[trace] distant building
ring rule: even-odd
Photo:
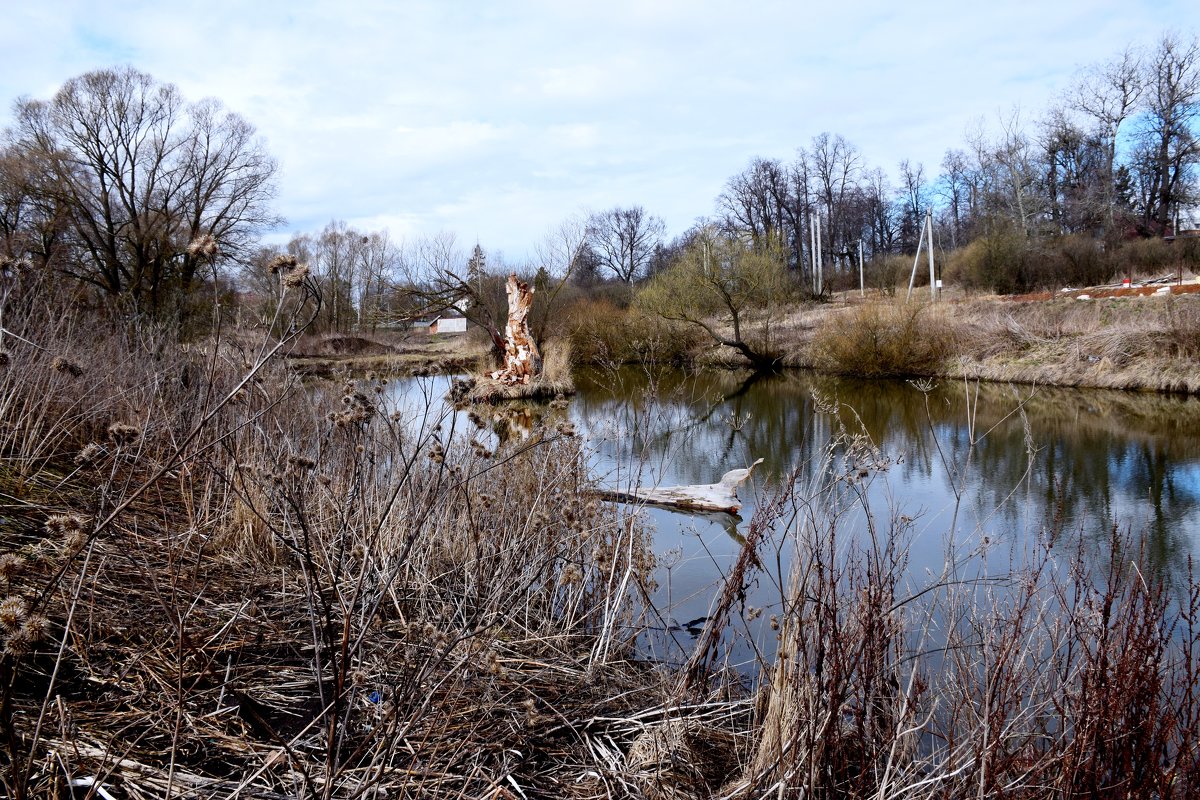
[[[1181,239],[1200,238],[1200,206],[1185,208],[1178,210],[1171,235],[1163,237],[1169,241],[1177,238]]]
[[[467,330],[467,320],[463,317],[439,317],[431,322],[429,326],[429,331],[431,335],[442,334],[464,334]]]

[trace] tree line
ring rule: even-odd
[[[1200,43],[1168,34],[1149,48],[1131,48],[1081,71],[1069,88],[1030,123],[1014,110],[990,132],[980,123],[959,146],[947,149],[936,174],[908,159],[897,164],[895,181],[840,133],[820,132],[790,160],[756,157],[727,181],[710,216],[669,240],[664,220],[637,204],[572,215],[552,228],[525,264],[507,265],[477,246],[469,254],[446,232],[397,243],[384,231],[360,231],[335,220],[320,231],[297,234],[284,246],[263,247],[259,237],[283,222],[272,210],[277,165],[249,122],[210,99],[189,103],[177,89],[131,67],[100,70],[69,80],[50,100],[20,99],[0,145],[0,255],[8,261],[59,273],[138,312],[187,316],[199,295],[250,298],[263,319],[282,295],[271,280],[270,261],[284,254],[308,264],[325,297],[321,326],[341,331],[455,309],[496,335],[496,276],[514,270],[559,294],[565,281],[581,291],[600,286],[634,287],[671,271],[691,277],[675,288],[711,285],[713,300],[699,305],[726,309],[736,294],[759,298],[748,286],[787,286],[791,297],[814,294],[813,267],[819,261],[833,281],[856,273],[860,251],[880,286],[896,279],[882,268],[888,258],[915,252],[926,214],[933,214],[936,246],[960,255],[957,275],[964,283],[1004,292],[1074,280],[1115,268],[1104,256],[1128,242],[1161,237],[1200,200],[1197,183],[1200,160]],[[210,259],[189,245],[204,235],[219,241],[219,256]],[[663,314],[696,314],[657,303]]]

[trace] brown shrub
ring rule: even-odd
[[[955,331],[941,312],[920,304],[869,303],[840,314],[831,315],[816,332],[812,345],[814,364],[820,369],[838,373],[871,377],[937,374],[945,359],[955,350],[956,342]]]
[[[606,300],[584,299],[573,305],[568,311],[570,341],[575,362],[583,364],[615,364],[639,362],[670,363],[682,363],[689,360],[691,352],[701,345],[703,339],[694,327],[662,320],[633,309],[623,309]]]

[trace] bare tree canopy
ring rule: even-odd
[[[665,224],[660,218],[647,213],[641,205],[627,208],[616,207],[607,211],[594,214],[588,220],[588,242],[598,259],[600,267],[606,270],[619,280],[631,283],[646,273],[648,266],[665,231]]]
[[[248,259],[255,234],[280,222],[270,209],[276,165],[247,121],[210,99],[188,104],[173,85],[160,83],[147,74],[129,67],[91,72],[67,81],[51,100],[23,100],[16,104],[16,123],[7,152],[31,165],[27,193],[63,226],[55,251],[41,253],[44,260],[66,273],[112,294],[131,297],[139,307],[158,312],[189,290],[203,260],[188,252],[188,244],[205,233],[216,238],[223,259]]]

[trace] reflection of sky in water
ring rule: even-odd
[[[865,433],[891,465],[870,478],[865,503],[882,529],[895,513],[912,517],[907,591],[915,591],[944,569],[953,522],[955,553],[975,552],[986,537],[986,557],[963,565],[961,574],[1001,574],[1028,549],[1056,515],[1068,531],[1083,531],[1101,559],[1113,524],[1145,538],[1148,566],[1178,575],[1200,542],[1200,400],[1127,393],[1018,388],[1000,385],[972,386],[969,401],[962,385],[945,384],[925,394],[906,382],[851,381],[794,373],[743,385],[734,374],[665,372],[653,383],[643,370],[581,374],[569,413],[593,450],[593,466],[601,484],[618,487],[716,482],[725,471],[765,459],[743,490],[741,521],[726,515],[695,515],[648,507],[641,512],[655,526],[660,588],[652,599],[665,623],[681,627],[645,641],[650,655],[677,661],[693,640],[684,623],[706,617],[722,578],[736,560],[759,498],[794,468],[805,487],[820,479],[825,449],[840,428]],[[775,638],[765,621],[779,603],[789,567],[787,547],[776,539],[764,549],[765,568],[747,594],[747,603],[765,610],[730,653],[735,662],[753,658],[751,640],[770,654]],[[402,407],[418,409],[446,394],[446,378],[394,382],[390,397]],[[508,411],[480,409],[499,435],[522,436],[531,420],[513,422]],[[852,509],[840,522],[843,533],[861,533],[866,527],[862,509]],[[833,399],[841,405],[836,416],[826,410]],[[459,417],[459,429],[474,428]],[[962,489],[957,506],[953,486]]]
[[[872,478],[865,502],[878,523],[900,513],[912,518],[908,586],[913,591],[944,570],[952,526],[955,557],[974,551],[987,540],[986,557],[963,564],[961,574],[1003,574],[1057,517],[1066,531],[1081,531],[1094,541],[1100,558],[1113,524],[1144,537],[1150,567],[1178,574],[1200,538],[1200,432],[1197,400],[1107,392],[1016,388],[1002,385],[972,387],[969,400],[962,384],[936,387],[926,395],[908,383],[849,381],[795,373],[743,386],[730,373],[665,373],[653,384],[643,371],[626,370],[582,375],[571,415],[595,447],[594,463],[602,483],[617,486],[715,482],[723,472],[765,458],[752,486],[742,488],[744,504],[738,529],[744,534],[757,505],[756,497],[795,467],[804,485],[818,477],[823,453],[841,424],[850,432],[865,432],[892,464]],[[706,616],[720,580],[737,557],[741,544],[727,531],[732,523],[652,507],[643,511],[656,527],[656,549],[663,562],[678,562],[660,571],[660,588],[654,600],[665,616],[680,623]],[[787,575],[787,553],[783,551],[748,594],[749,605],[776,607]],[[866,527],[861,509],[842,519],[841,530],[861,533]],[[770,652],[774,635],[761,623],[748,634]],[[813,402],[813,393],[841,404],[836,418]],[[744,643],[732,651],[736,660],[750,658],[754,649]],[[670,657],[670,642],[658,644],[657,656]],[[686,645],[688,632],[676,631],[674,637]]]

